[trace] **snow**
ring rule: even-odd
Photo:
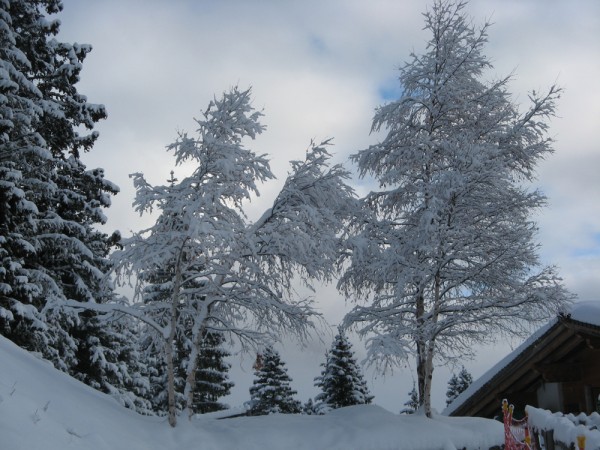
[[[589,417],[584,414],[577,416],[570,414],[565,416],[561,413],[553,413],[549,411],[528,406],[526,408],[529,419],[529,423],[537,430],[554,430],[554,438],[563,443],[576,445],[578,436],[586,436],[586,448],[595,449],[600,448],[600,432],[597,428],[600,417],[597,413],[592,413]]]
[[[246,417],[218,420],[219,415],[197,416],[190,421],[181,418],[176,428],[169,427],[165,418],[142,416],[122,407],[112,398],[96,391],[55,369],[48,363],[23,350],[4,338],[0,338],[0,448],[14,450],[63,450],[67,449],[86,450],[138,450],[237,449],[348,449],[458,449],[487,449],[501,443],[503,439],[502,425],[498,422],[479,418],[453,418],[438,416],[431,420],[421,416],[400,416],[373,405],[362,405],[338,409],[324,416],[275,414],[270,416]]]

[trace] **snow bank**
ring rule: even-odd
[[[597,428],[600,418],[597,413],[593,413],[589,416],[582,414],[575,416],[572,414],[564,415],[561,413],[553,413],[550,411],[529,406],[527,406],[528,421],[531,427],[539,431],[554,430],[554,439],[568,445],[573,444],[577,449],[577,437],[582,435],[586,437],[586,442],[585,449],[594,450],[600,449],[600,432]]]
[[[145,417],[123,408],[111,398],[84,385],[0,337],[0,450],[169,450],[216,449],[220,450],[321,449],[374,449],[449,450],[465,448],[486,450],[503,442],[502,425],[494,421],[477,418],[453,418],[438,416],[433,419],[416,416],[400,416],[373,405],[363,405],[335,410],[325,416],[279,415],[225,419],[220,420],[214,416],[198,416],[190,422],[181,418],[176,429],[171,429],[163,418]]]

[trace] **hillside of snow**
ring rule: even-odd
[[[503,433],[501,423],[485,419],[437,417],[431,420],[420,416],[399,416],[372,404],[339,409],[324,416],[282,415],[237,418],[221,420],[209,416],[196,418],[191,421],[181,418],[176,429],[171,429],[163,418],[141,416],[120,406],[110,397],[94,390],[59,371],[0,336],[0,450],[152,450],[243,449],[247,450],[318,449],[408,449],[415,450],[444,449],[488,449],[503,442]]]

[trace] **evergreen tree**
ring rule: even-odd
[[[400,411],[400,414],[414,414],[418,410],[419,404],[419,400],[418,393],[416,389],[415,383],[413,383],[413,387],[409,394],[409,400],[404,403],[405,408]]]
[[[106,222],[103,209],[110,206],[110,196],[118,192],[118,188],[106,179],[101,168],[90,170],[80,161],[80,153],[91,149],[98,136],[93,127],[106,116],[104,106],[89,103],[76,89],[84,59],[91,49],[90,45],[61,43],[55,39],[60,22],[46,18],[63,10],[60,0],[0,0],[0,244],[0,333],[26,349],[41,353],[58,368],[99,389],[120,396],[123,402],[130,405],[126,386],[134,382],[128,371],[138,363],[132,359],[136,355],[123,322],[115,316],[102,317],[91,311],[80,314],[64,306],[69,302],[99,304],[114,300],[113,288],[105,276],[112,266],[107,257],[111,247],[119,240],[118,234],[109,236],[96,230],[95,226]]]
[[[329,352],[326,353],[326,362],[322,364],[323,370],[320,376],[315,378],[315,385],[323,391],[316,397],[318,411],[324,411],[330,408],[335,409],[347,406],[371,403],[373,398],[370,394],[363,376],[354,356],[351,345],[342,328],[340,327]]]
[[[297,392],[291,389],[290,385],[291,379],[287,373],[284,362],[281,359],[279,354],[271,347],[267,347],[262,355],[260,366],[255,371],[255,379],[250,390],[251,399],[249,405],[248,415],[265,415],[279,413],[292,414],[301,412],[301,403],[293,398]]]
[[[218,401],[221,397],[228,395],[234,383],[228,380],[228,373],[231,366],[223,360],[231,355],[223,346],[225,339],[221,333],[213,331],[211,332],[205,332],[199,352],[196,379],[196,387],[194,393],[194,401],[193,405],[195,413],[207,413],[227,409],[228,406]]]
[[[306,415],[313,415],[318,414],[315,403],[313,402],[312,398],[309,398],[306,403],[302,406],[302,413]]]
[[[448,386],[446,394],[446,404],[447,406],[451,404],[453,400],[469,387],[473,380],[471,374],[462,366],[461,370],[458,375],[454,374],[452,376],[448,382]]]
[[[192,412],[202,414],[227,409],[227,405],[218,401],[229,393],[234,384],[227,378],[231,366],[224,359],[231,355],[223,346],[225,339],[221,332],[204,330],[199,348],[195,378],[195,387],[193,394]],[[146,330],[141,334],[145,336],[143,340],[144,355],[150,388],[148,392],[144,397],[151,403],[153,412],[161,416],[168,414],[168,378],[166,362],[164,356],[164,342],[160,339],[149,337],[154,330]],[[177,413],[182,412],[186,406],[186,399],[184,395],[191,342],[189,329],[179,331],[176,336],[176,341],[173,347],[174,381],[174,397]]]

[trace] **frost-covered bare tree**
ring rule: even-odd
[[[544,194],[526,187],[534,178],[536,164],[552,152],[552,140],[547,136],[548,120],[553,116],[560,89],[553,86],[542,94],[531,92],[528,109],[521,111],[511,100],[508,88],[510,77],[488,82],[482,78],[491,65],[484,53],[489,23],[477,29],[466,15],[464,2],[438,1],[423,15],[431,37],[422,56],[414,54],[400,70],[401,98],[377,109],[371,129],[387,133],[381,142],[352,156],[361,176],[374,176],[380,187],[362,200],[370,215],[354,226],[347,247],[347,268],[338,285],[345,294],[362,300],[347,316],[344,323],[355,326],[368,340],[368,355],[372,362],[383,364],[382,368],[415,354],[418,377],[419,402],[427,415],[431,414],[430,396],[434,362],[471,354],[473,344],[490,340],[496,332],[525,332],[528,324],[549,317],[570,299],[553,267],[542,267],[537,254],[536,227],[530,215],[545,204]]]
[[[312,279],[327,280],[333,276],[339,249],[339,238],[346,215],[354,205],[353,191],[344,181],[349,175],[340,165],[329,165],[330,157],[323,144],[310,146],[304,161],[294,161],[284,186],[271,207],[255,223],[248,221],[243,204],[259,193],[257,183],[274,178],[267,158],[244,147],[246,138],[254,139],[264,128],[259,121],[261,114],[250,105],[250,90],[241,91],[235,88],[209,103],[202,120],[198,120],[198,136],[193,138],[183,133],[168,149],[174,152],[177,164],[194,164],[195,169],[191,175],[163,186],[151,186],[140,173],[132,175],[136,189],[135,209],[143,214],[157,208],[159,215],[155,225],[122,241],[123,250],[113,254],[118,280],[123,281],[133,275],[137,280],[138,303],[127,311],[144,321],[164,347],[168,374],[169,422],[173,427],[176,423],[173,345],[178,340],[186,340],[182,347],[189,351],[184,392],[188,413],[192,411],[198,355],[206,331],[225,333],[238,338],[243,343],[265,343],[277,332],[294,333],[304,336],[316,316],[308,299],[296,299],[292,282],[297,276],[309,286]]]

